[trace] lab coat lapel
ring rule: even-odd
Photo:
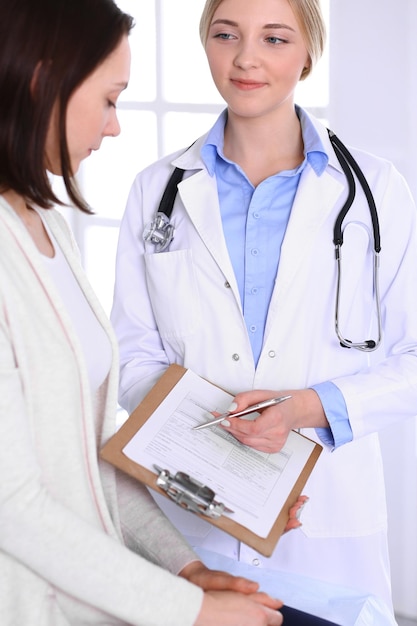
[[[209,176],[205,170],[202,170],[181,182],[178,187],[179,194],[188,214],[204,244],[225,276],[239,302],[240,298],[235,276],[228,252],[223,232],[216,182],[214,178]]]
[[[333,209],[344,188],[343,184],[330,175],[327,169],[319,178],[311,168],[307,169],[302,176],[291,213],[282,247],[278,272],[272,299],[275,302],[283,299],[288,288],[294,279],[298,270],[304,263],[308,262],[315,239],[320,236],[322,227],[329,214]]]

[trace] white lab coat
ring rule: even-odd
[[[404,180],[390,163],[360,151],[352,150],[373,191],[380,219],[381,236],[380,285],[384,333],[382,345],[372,354],[341,347],[335,333],[336,266],[333,239],[333,224],[347,196],[347,182],[328,139],[326,128],[314,121],[330,159],[325,172],[318,177],[308,163],[301,177],[281,251],[281,257],[266,324],[263,349],[256,368],[244,320],[236,281],[223,235],[215,177],[209,175],[199,155],[204,137],[187,150],[165,158],[140,173],[133,184],[120,232],[115,297],[112,319],[120,342],[121,358],[120,402],[130,413],[170,363],[180,363],[233,393],[254,388],[277,390],[302,388],[328,380],[336,384],[345,398],[354,441],[333,451],[326,447],[304,491],[311,498],[303,514],[302,533],[310,539],[380,536],[386,532],[386,510],[382,465],[377,430],[417,414],[417,246],[415,206]],[[344,224],[342,303],[340,325],[345,337],[353,341],[377,338],[376,318],[372,292],[372,223],[361,187]],[[173,166],[187,170],[180,185],[171,221],[176,233],[168,251],[155,254],[153,244],[143,242],[144,226],[152,220]],[[193,515],[183,514],[194,544],[243,558],[245,547],[234,548],[232,539],[219,538],[219,531],[199,531]],[[303,574],[308,559],[313,563],[323,562],[323,555],[312,552],[288,568]],[[281,540],[267,567],[286,568],[280,556]],[[324,566],[322,576],[337,583],[337,574]],[[357,574],[353,566],[347,576],[354,588]],[[315,430],[307,429],[304,434],[317,440]],[[377,552],[362,557],[379,558]],[[346,576],[339,581],[347,585]]]

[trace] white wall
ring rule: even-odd
[[[415,0],[331,0],[332,18],[330,68],[330,119],[340,136],[354,145],[374,152],[392,160],[406,177],[416,198],[417,192],[416,159],[412,151],[417,134],[416,106],[417,102],[417,45],[416,36],[417,8]]]
[[[417,196],[417,8],[417,0],[331,0],[330,108],[329,123],[343,141],[385,157],[392,161],[406,178],[416,200]],[[394,602],[397,613],[417,619],[417,439],[415,421],[410,422],[382,433],[381,438],[384,454],[389,510],[390,545]]]

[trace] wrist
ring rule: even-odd
[[[329,428],[329,424],[327,419],[319,396],[314,389],[309,388],[296,392],[292,392],[296,405],[295,409],[296,423],[295,428]]]
[[[208,569],[200,560],[196,559],[196,560],[192,561],[182,568],[182,569],[178,574],[178,576],[182,577],[189,581],[197,574]]]

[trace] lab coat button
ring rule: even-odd
[[[229,282],[227,280],[224,284],[225,288],[229,288],[231,287]]]
[[[272,351],[269,351],[268,355],[271,359],[276,357],[276,355],[275,351],[271,350]]]
[[[254,560],[253,558],[252,565],[258,567],[260,564],[260,560],[258,558],[255,558]]]
[[[239,361],[240,359],[240,357],[236,352],[232,357],[234,361]]]

